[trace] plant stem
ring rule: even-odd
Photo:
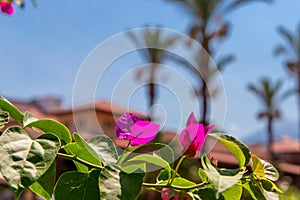
[[[143,183],[144,188],[145,187],[160,188],[168,188],[180,190],[189,190],[201,187],[207,184],[207,182],[203,182],[192,186],[178,186],[167,184],[162,185],[150,183]]]
[[[129,153],[128,148],[130,145],[131,141],[129,141],[127,145],[123,151],[117,162],[117,164],[121,164],[121,161],[124,162],[123,157],[128,151]]]
[[[169,178],[168,184],[170,184],[171,185],[174,179],[175,178],[180,166],[182,162],[186,156],[184,155],[183,155],[178,162],[175,169],[174,173],[171,178],[170,180]]]
[[[90,167],[99,169],[103,169],[103,167],[98,165],[93,164],[79,158],[75,156],[70,155],[61,153],[57,153],[58,156],[62,158],[74,161],[76,161],[82,164],[86,165]]]

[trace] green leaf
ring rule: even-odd
[[[39,196],[47,200],[52,200],[51,196],[43,187],[42,185],[37,182],[34,182],[30,187],[29,186],[30,190]]]
[[[50,134],[46,134],[42,135],[36,139],[32,140],[25,130],[19,127],[10,127],[1,135],[0,140],[0,167],[1,173],[14,193],[17,198],[23,191],[37,180],[47,171],[53,162],[55,158],[60,146],[60,142],[58,138],[54,135]]]
[[[100,170],[94,170],[89,173],[75,172],[67,172],[61,175],[57,182],[57,183],[54,190],[54,194],[55,200],[96,200],[100,199],[99,192],[98,180],[100,172]]]
[[[169,171],[165,169],[163,169],[163,171],[162,169],[157,177],[157,183],[161,183],[168,180],[174,175],[175,171],[175,170],[172,169],[170,174]],[[176,177],[180,177],[180,176],[177,172],[175,176]]]
[[[39,129],[46,133],[50,133],[55,135],[62,141],[62,145],[72,142],[71,135],[67,127],[61,123],[57,121],[49,119],[39,119],[41,120],[34,121],[28,124],[27,124],[26,128],[27,127],[33,128],[34,127]]]
[[[173,151],[168,145],[160,143],[151,143],[136,147],[132,150],[133,151],[127,152],[121,156],[118,162],[120,164],[136,156],[146,152],[156,156],[160,157],[168,162],[168,163],[173,164],[174,162],[174,153]]]
[[[23,120],[23,114],[14,106],[8,101],[5,99],[1,97],[0,98],[0,110],[5,111],[7,111],[9,114],[9,116],[16,120],[18,123],[22,124]]]
[[[29,187],[31,190],[32,191],[38,195],[46,199],[47,200],[51,200],[51,196],[53,192],[55,183],[56,175],[56,162],[54,161],[48,170],[43,174],[41,178],[40,178]]]
[[[131,164],[126,166],[122,165],[124,166],[121,166],[121,170],[126,173],[130,174],[136,172],[134,171],[139,171],[146,172],[146,164],[144,163],[138,163],[136,164]]]
[[[199,168],[198,170],[198,174],[202,182],[205,182],[208,178],[206,174],[202,168]]]
[[[225,170],[217,169],[211,162],[207,156],[203,156],[201,159],[202,167],[208,178],[210,183],[213,185],[217,192],[218,193],[224,192],[226,190],[230,188],[234,185],[242,178],[245,171],[245,168],[243,168],[235,170]],[[232,173],[229,172],[231,171]]]
[[[251,156],[251,167],[254,175],[256,175],[260,177],[264,177],[265,175],[264,171],[264,167],[261,161],[258,157],[253,154]]]
[[[63,147],[65,151],[69,154],[74,156],[75,158],[76,154],[78,156],[79,147],[78,146],[76,142],[75,142],[67,144]],[[73,162],[75,165],[77,169],[77,171],[85,173],[88,173],[89,171],[89,167],[74,160],[73,161]],[[81,152],[79,156],[83,155],[82,154]]]
[[[142,184],[143,182],[144,175],[145,175],[143,171],[137,171],[134,173],[128,174],[120,170],[120,168],[114,165],[106,165],[101,171],[99,179],[100,196],[101,200],[133,200],[137,199],[140,193]]]
[[[234,155],[238,162],[240,167],[246,166],[249,162],[251,157],[251,154],[247,146],[240,141],[233,137],[225,134],[219,133],[212,133],[208,135],[216,139],[225,146],[226,146],[229,151]]]
[[[202,200],[217,200],[215,192],[216,194],[216,191],[212,188],[206,187],[207,188],[202,188],[197,191],[197,193],[201,199]]]
[[[29,112],[25,112],[23,120],[23,124],[25,127],[29,124],[33,122],[38,120],[33,114]]]
[[[4,111],[0,111],[0,130],[7,124],[9,120],[9,116],[8,112]]]
[[[270,163],[263,160],[261,160],[262,164],[264,165],[264,169],[265,177],[270,180],[275,181],[277,181],[279,178],[279,173],[275,167]]]
[[[248,182],[244,184],[243,185],[243,186],[249,193],[254,200],[266,200],[265,196],[264,195],[261,188],[256,183],[252,181],[251,181],[249,182]]]
[[[102,161],[100,156],[94,150],[80,135],[75,132],[73,134],[74,139],[78,146],[78,150],[76,156],[81,159],[93,164],[101,166],[102,165]]]
[[[109,137],[105,136],[97,136],[88,140],[87,143],[101,158],[103,163],[108,164],[113,164],[117,163],[118,158],[118,154],[117,153],[116,148],[113,142]]]
[[[128,165],[131,163],[134,164],[141,162],[143,163],[152,164],[159,167],[163,169],[166,169],[170,174],[171,172],[171,168],[168,162],[162,159],[162,158],[147,154],[143,154],[136,156],[132,158],[123,164]]]
[[[277,181],[279,177],[279,174],[276,168],[271,164],[263,160],[258,158],[258,157],[253,154],[252,153],[251,160],[252,158],[251,167],[254,175],[255,175],[259,177],[264,177],[268,179],[273,181]]]
[[[233,186],[225,191],[221,193],[221,194],[225,200],[240,200],[242,195],[243,188],[241,182],[242,181],[238,181],[238,183]]]
[[[190,186],[194,186],[197,184],[193,182],[181,177],[175,177],[174,180],[173,180],[171,185],[173,186],[186,187]],[[167,184],[168,182],[168,180],[165,181],[160,183],[161,184]]]
[[[282,191],[278,188],[276,184],[269,180],[265,178],[260,178],[260,180],[259,180],[262,186],[266,191],[271,192],[282,193]]]
[[[142,187],[143,179],[145,175],[144,171],[138,170],[133,173],[129,174],[122,171],[120,173],[121,194],[121,200],[136,200],[141,192]]]

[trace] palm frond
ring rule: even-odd
[[[138,47],[142,46],[143,45],[141,41],[143,41],[137,37],[139,36],[135,34],[137,33],[130,31],[128,32],[126,32],[126,33],[128,37],[134,44],[135,45]]]
[[[285,39],[289,47],[296,55],[298,54],[296,44],[295,44],[296,42],[293,34],[288,30],[282,26],[281,25],[278,29],[279,34]]]
[[[178,55],[168,54],[169,58],[170,58],[181,66],[187,70],[191,72],[191,74],[195,75],[198,79],[202,79],[202,77],[200,71],[198,71],[198,69],[193,66],[193,64],[186,60],[181,57],[178,57]]]
[[[282,36],[291,44],[293,44],[294,40],[293,39],[293,34],[286,29],[285,27],[281,26],[278,28],[278,31],[281,35]]]
[[[223,24],[216,30],[211,34],[211,37],[214,38],[221,39],[225,37],[226,36],[227,36],[229,28],[229,23],[225,23]]]
[[[259,98],[266,107],[265,110],[268,110],[268,112],[273,112],[276,108],[276,104],[278,100],[279,93],[282,86],[282,82],[283,81],[279,80],[273,83],[267,78],[262,78],[257,86],[252,84],[248,85],[248,89],[259,97]]]
[[[252,92],[261,97],[263,96],[262,91],[254,85],[253,84],[249,84],[247,87],[248,90]]]
[[[235,60],[235,56],[233,55],[228,55],[223,57],[216,63],[216,64],[219,71],[222,71],[225,67],[227,65],[231,63]]]
[[[274,1],[272,0],[236,0],[234,1],[227,6],[226,11],[232,11],[238,8],[239,7],[244,5],[248,3],[252,3],[256,1],[258,1],[267,3],[271,3]]]
[[[292,95],[297,94],[297,89],[295,88],[291,88],[293,89],[290,89],[286,91],[282,94],[280,98],[281,100],[285,100],[291,96]]]
[[[299,72],[300,74],[300,63],[298,62],[290,62],[289,60],[286,64],[287,69],[292,73],[292,74],[297,76],[298,74]]]
[[[276,56],[284,54],[287,54],[287,51],[285,47],[281,45],[279,45],[275,47],[274,51],[274,55]]]

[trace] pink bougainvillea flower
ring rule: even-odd
[[[1,11],[6,14],[9,15],[15,14],[14,13],[14,9],[11,2],[1,1],[0,3]]]
[[[196,156],[198,151],[200,151],[203,145],[207,135],[214,129],[215,125],[211,125],[205,126],[202,124],[197,122],[195,118],[194,113],[191,113],[187,121],[187,123],[186,127],[181,133],[180,137],[180,141],[182,145],[184,148],[184,155],[186,155],[190,157],[194,157]]]
[[[119,117],[115,126],[117,136],[119,139],[126,140],[130,141],[130,145],[132,146],[136,146],[140,145],[145,144],[151,141],[155,138],[157,134],[159,129],[159,125],[155,123],[141,120],[139,117],[131,113],[124,113],[123,115]]]
[[[169,188],[163,188],[162,191],[161,196],[162,200],[170,200],[171,194],[171,192]]]
[[[161,196],[162,200],[179,200],[179,194],[172,190],[168,188],[163,188],[162,191]]]

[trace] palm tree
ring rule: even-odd
[[[166,52],[164,51],[174,44],[177,38],[176,36],[166,38],[162,33],[161,29],[157,28],[145,28],[142,35],[135,34],[137,32],[128,32],[128,36],[132,41],[138,48],[146,46],[148,48],[140,49],[141,54],[145,60],[149,65],[149,68],[137,71],[137,78],[142,79],[146,82],[148,89],[147,93],[149,97],[149,101],[148,106],[149,110],[155,104],[157,90],[156,89],[156,79],[160,64],[163,62],[166,57]]]
[[[262,103],[264,107],[262,111],[258,113],[258,119],[266,118],[267,122],[267,131],[268,135],[267,146],[268,153],[270,156],[270,158],[271,162],[274,158],[274,155],[272,151],[272,144],[274,139],[273,136],[273,124],[274,120],[280,118],[280,112],[278,108],[277,102],[278,94],[283,83],[279,80],[273,84],[269,79],[265,78],[261,79],[261,80],[258,85],[254,85],[252,84],[248,85],[248,89],[256,95]]]
[[[194,88],[194,93],[200,102],[202,102],[201,109],[202,107],[202,114],[200,122],[206,124],[207,124],[207,117],[210,98],[214,98],[217,94],[220,89],[216,86],[209,85],[211,84],[214,76],[218,71],[222,71],[226,65],[234,60],[234,55],[229,55],[225,56],[220,59],[214,64],[210,63],[210,59],[209,56],[203,48],[198,51],[196,51],[192,58],[194,62],[195,66],[194,66],[189,62],[185,60],[173,56],[172,59],[179,63],[188,70],[195,76],[198,81],[199,85]]]
[[[215,52],[214,52],[212,48],[212,43],[217,40],[225,38],[228,34],[229,24],[228,22],[223,21],[222,17],[239,7],[245,4],[254,1],[252,0],[236,0],[232,1],[224,0],[168,0],[166,1],[176,2],[182,5],[182,7],[195,19],[189,30],[190,37],[194,39],[200,43],[205,51],[213,58]],[[206,124],[207,119],[208,108],[211,96],[208,93],[208,84],[211,78],[211,72],[208,77],[203,77],[202,71],[210,71],[209,66],[209,59],[205,58],[204,60],[201,56],[203,50],[201,49],[198,56],[196,56],[196,59],[201,59],[201,66],[197,66],[198,69],[202,68],[199,75],[197,75],[199,82],[199,88],[196,92],[197,97],[202,99],[201,111],[202,110],[201,122]],[[222,65],[217,64],[217,68],[220,70],[227,64],[233,60],[233,55],[225,56],[225,57],[218,62]],[[266,2],[270,2],[273,0],[259,0]]]
[[[285,66],[292,76],[295,78],[296,82],[296,89],[292,89],[289,93],[292,93],[297,94],[298,100],[298,108],[299,117],[298,115],[299,133],[299,141],[300,139],[300,22],[298,25],[298,29],[295,34],[292,33],[284,27],[280,26],[278,30],[280,35],[282,36],[285,41],[285,45],[278,45],[275,50],[275,54],[278,55],[282,55],[286,56],[285,62]]]

